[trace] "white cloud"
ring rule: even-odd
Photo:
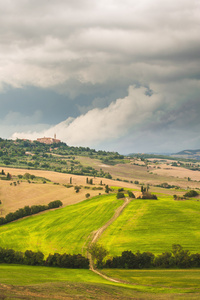
[[[63,122],[45,131],[31,133],[15,133],[11,138],[28,138],[33,139],[42,136],[53,136],[55,132],[58,138],[71,145],[80,145],[87,146],[98,145],[104,142],[110,141],[114,139],[119,138],[128,133],[131,128],[133,134],[152,119],[153,115],[159,114],[159,108],[162,102],[160,96],[155,94],[151,96],[146,95],[146,88],[135,88],[130,85],[128,96],[123,99],[119,99],[112,103],[107,107],[103,109],[98,109],[96,108],[89,111],[84,115],[79,116],[75,119],[70,118]]]

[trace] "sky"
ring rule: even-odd
[[[53,137],[55,133],[57,138],[71,146],[83,146],[117,152],[124,154],[141,152],[172,153],[187,149],[200,149],[200,0],[121,0],[44,0],[40,1],[28,0],[5,0],[0,3],[0,137],[8,139],[24,138],[33,139],[40,137]]]

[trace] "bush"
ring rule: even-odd
[[[124,193],[120,192],[118,192],[117,195],[117,199],[124,198],[125,197]]]
[[[77,194],[81,188],[80,186],[75,186],[74,188],[76,192]]]
[[[142,196],[140,197],[143,199],[152,199],[157,200],[157,196],[148,192],[143,192]]]
[[[184,194],[184,197],[194,197],[198,195],[198,192],[194,190],[192,190],[188,191],[188,192]]]
[[[57,200],[53,201],[48,204],[48,208],[50,209],[53,208],[57,208],[63,205],[63,204],[60,200]]]
[[[135,198],[135,196],[132,191],[128,191],[128,196],[131,198]]]

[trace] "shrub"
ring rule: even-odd
[[[143,199],[153,199],[157,200],[157,196],[148,192],[143,192],[143,195],[140,197]]]
[[[128,191],[128,196],[131,198],[135,198],[135,196],[132,191]]]
[[[124,193],[120,192],[118,192],[117,195],[117,199],[124,198],[125,197]]]
[[[192,190],[188,191],[188,192],[184,194],[184,197],[194,197],[198,195],[198,192],[194,190]]]
[[[57,208],[63,205],[63,204],[60,200],[57,200],[53,201],[48,204],[48,208],[50,209],[53,208]]]

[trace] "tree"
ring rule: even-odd
[[[74,188],[76,192],[77,194],[81,188],[82,187],[76,186]]]
[[[116,199],[120,199],[125,197],[124,193],[120,192],[118,192],[116,197],[118,198]]]
[[[130,190],[126,191],[128,192],[128,196],[131,198],[135,198],[135,196],[132,191],[128,191]]]
[[[108,193],[109,193],[109,189],[110,190],[107,184],[105,187],[105,192]]]
[[[10,173],[7,173],[7,178],[6,176],[7,180],[10,180],[12,177]]]
[[[103,266],[103,262],[104,258],[108,255],[108,251],[105,249],[103,245],[97,243],[93,243],[89,246],[88,251],[91,255],[93,260],[95,260],[96,264],[96,265],[98,268],[102,268]]]
[[[90,196],[90,194],[88,193],[84,196],[87,198],[91,197]]]
[[[176,266],[182,268],[186,268],[190,266],[190,255],[189,250],[183,250],[183,247],[181,245],[177,244],[173,244],[172,247],[172,252],[174,260],[174,262]]]

